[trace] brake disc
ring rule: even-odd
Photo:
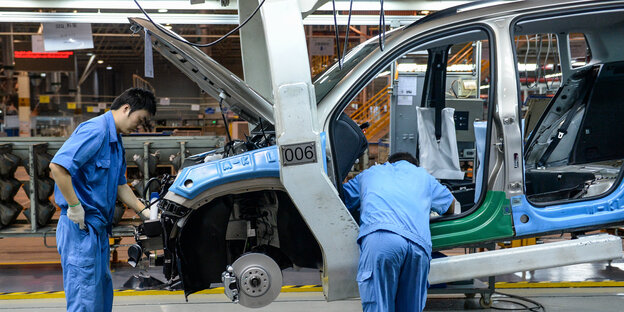
[[[274,301],[280,293],[282,285],[282,273],[279,267],[275,261],[267,255],[259,253],[249,253],[240,257],[232,264],[239,288],[239,304],[249,308],[259,308],[267,305]]]

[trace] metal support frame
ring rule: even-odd
[[[39,200],[37,193],[37,170],[36,153],[43,150],[53,155],[63,144],[66,138],[30,137],[9,137],[0,139],[0,145],[9,143],[12,147],[12,153],[24,161],[28,160],[28,166],[32,169],[28,172],[30,184],[34,186],[30,188],[30,216],[32,221],[30,225],[19,221],[0,230],[0,238],[11,237],[45,237],[54,233],[56,225],[54,219],[50,224],[40,227],[36,224],[37,216],[37,204]],[[131,163],[133,154],[149,155],[149,150],[159,150],[161,154],[161,164],[168,164],[171,155],[181,152],[181,159],[183,163],[187,149],[192,155],[207,151],[223,144],[223,139],[215,137],[194,137],[190,136],[182,137],[125,137],[123,141],[126,152],[127,162]],[[134,235],[134,226],[129,222],[124,221],[112,230],[113,237],[130,237]],[[146,167],[147,161],[144,161],[144,167],[139,170],[146,172],[149,179],[148,167]],[[146,140],[151,141],[146,144]]]
[[[428,290],[428,294],[463,294],[468,297],[478,293],[484,298],[489,301],[496,288],[496,276],[490,275],[486,284],[480,279],[475,278],[471,279],[471,283],[447,284],[442,287],[437,287],[434,285]],[[489,244],[479,245],[479,248],[483,248],[489,251],[496,250],[496,243],[487,243]],[[468,250],[468,254],[474,254],[478,251],[476,247],[470,247]]]
[[[123,138],[123,143],[126,154],[126,161],[130,163],[134,154],[143,154],[143,144],[147,141],[151,142],[150,150],[160,150],[161,159],[160,164],[167,164],[170,155],[174,155],[181,150],[180,146],[181,142],[185,142],[185,149],[192,154],[199,154],[213,149],[223,145],[225,140],[221,137],[211,136],[152,136],[148,137],[142,136],[129,136]],[[63,144],[67,138],[59,137],[0,137],[0,144],[12,144],[12,153],[25,160],[29,157],[29,146],[35,144],[47,144],[47,152],[54,155]]]
[[[275,125],[278,145],[281,149],[288,145],[313,144],[316,155],[323,155],[320,138],[321,126],[318,121],[315,95],[312,83],[304,28],[301,16],[301,9],[296,1],[286,0],[266,0],[261,9],[261,14],[267,49],[274,101]],[[324,157],[316,157],[311,161],[296,164],[284,165],[285,160],[280,155],[280,179],[297,208],[319,244],[323,255],[323,267],[321,279],[326,300],[330,301],[356,297],[358,293],[356,278],[359,251],[356,241],[359,227],[339,197],[336,189],[324,170]]]
[[[572,240],[507,249],[433,259],[430,268],[429,280],[430,284],[436,284],[460,280],[466,280],[483,276],[494,276],[522,271],[548,268],[590,262],[617,259],[621,259],[624,255],[622,251],[622,239],[613,235],[599,234]]]
[[[152,142],[144,142],[143,147],[143,179],[144,187],[145,189],[150,178],[149,171],[149,150],[151,143]],[[148,194],[149,196],[149,191]]]
[[[28,161],[30,170],[29,174],[30,184],[29,192],[30,198],[30,212],[31,228],[31,232],[37,232],[37,206],[38,200],[37,191],[38,187],[37,178],[37,163],[35,159],[36,147],[44,145],[45,144],[34,144],[29,146],[29,156]]]
[[[266,39],[260,14],[256,14],[248,23],[247,26],[240,29],[240,39],[242,62],[245,82],[249,84],[252,88],[268,100],[272,102],[272,98],[271,79],[267,79],[270,71],[267,52]],[[238,1],[239,13],[239,18],[241,22],[251,14],[258,4],[257,1]]]
[[[514,17],[507,17],[489,23],[496,41],[497,58],[489,65],[495,69],[496,77],[491,81],[498,81],[495,86],[495,97],[492,105],[496,105],[493,121],[494,128],[502,133],[492,134],[492,142],[501,143],[500,149],[503,153],[497,153],[497,157],[504,157],[502,173],[497,170],[490,170],[489,184],[493,190],[504,190],[508,198],[523,194],[524,161],[517,161],[522,158],[522,138],[519,111],[516,103],[519,98],[517,86],[510,87],[511,83],[516,81],[516,69],[507,65],[515,62],[513,49],[514,43],[507,33]],[[490,160],[490,164],[496,163]],[[501,181],[505,185],[499,185]]]
[[[180,168],[184,163],[185,159],[186,143],[188,142],[184,141],[181,141],[179,142],[180,146]]]

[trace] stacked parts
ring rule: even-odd
[[[24,207],[15,202],[14,198],[22,184],[14,176],[16,170],[20,162],[20,158],[12,153],[12,144],[0,144],[0,228],[5,227],[14,222],[17,217]]]
[[[50,177],[50,170],[49,168],[50,162],[53,156],[47,152],[47,147],[45,144],[33,145],[33,164],[34,168],[31,168],[29,163],[25,162],[24,166],[31,176],[34,174],[35,184],[36,184],[35,189],[36,193],[31,192],[30,182],[26,182],[24,185],[24,189],[29,198],[32,200],[35,194],[36,216],[37,227],[42,227],[49,223],[56,210],[55,206],[50,201],[50,197],[54,191],[54,182]],[[32,223],[30,209],[25,209],[24,214],[28,220],[28,221]],[[34,169],[34,172],[30,170]]]

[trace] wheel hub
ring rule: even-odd
[[[225,291],[229,298],[245,307],[252,308],[257,308],[265,306],[274,301],[280,293],[282,284],[282,274],[281,270],[275,261],[267,255],[259,253],[247,253],[237,259],[228,270],[224,274],[224,282],[228,281],[234,289],[229,291],[231,295],[228,295],[228,289]]]
[[[269,290],[270,286],[270,278],[268,274],[265,270],[260,267],[251,267],[244,271],[240,278],[241,284],[241,291],[250,296],[255,297],[260,296],[264,294]]]

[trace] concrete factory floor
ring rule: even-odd
[[[549,311],[582,312],[594,311],[607,312],[614,312],[621,311],[624,304],[624,288],[583,288],[579,289],[521,289],[509,290],[505,292],[525,297],[540,303]],[[115,298],[113,311],[117,312],[136,311],[153,312],[219,311],[223,312],[236,311],[253,311],[251,310],[228,302],[223,294],[191,295],[186,303],[182,295],[120,296]],[[359,300],[355,299],[326,303],[321,292],[303,292],[301,293],[282,293],[275,302],[268,306],[254,311],[273,311],[277,312],[286,311],[312,311],[339,312],[362,311]],[[65,301],[61,298],[51,299],[0,300],[0,311],[25,311],[58,312],[65,311]],[[462,297],[447,295],[443,298],[430,296],[425,311],[463,311],[467,310],[496,311],[495,309],[481,309],[476,299],[466,299]],[[493,306],[497,308],[521,308],[521,305],[500,301],[504,298],[494,295],[493,300]],[[523,303],[531,308],[531,303]],[[534,311],[543,311],[538,309]]]
[[[549,311],[622,311],[624,304],[624,260],[609,262],[600,262],[498,276],[495,281],[498,292],[526,297],[541,304]],[[0,311],[65,311],[60,265],[54,263],[40,264],[8,264],[0,265]],[[115,291],[114,311],[174,311],[178,312],[207,310],[224,311],[249,311],[245,308],[228,302],[221,287],[191,295],[187,303],[182,292],[124,290],[123,284],[132,276],[141,272],[122,263],[118,263],[113,266],[112,273]],[[256,311],[361,311],[359,300],[355,299],[328,303],[324,300],[320,286],[319,274],[316,270],[306,269],[296,270],[289,269],[284,271],[284,285],[298,285],[294,287],[285,287],[275,303]],[[459,311],[479,309],[489,311],[494,309],[482,309],[479,303],[481,293],[472,298],[466,298],[463,293],[451,294],[434,294],[440,289],[432,289],[428,301],[426,311]],[[498,294],[493,294],[492,299],[494,308],[522,308],[522,305],[533,307],[535,303],[514,299],[514,303],[508,302],[508,298]],[[152,269],[151,276],[162,280],[162,273]]]
[[[549,269],[520,272],[496,277],[496,291],[528,299],[513,299],[498,293],[492,294],[492,309],[483,309],[478,300],[484,295],[488,296],[491,290],[482,282],[476,283],[479,288],[468,291],[477,294],[469,299],[460,288],[469,286],[461,283],[453,285],[439,285],[430,290],[426,311],[456,311],[473,310],[492,311],[496,308],[517,311],[545,311],[535,304],[540,303],[547,311],[585,312],[590,311],[624,311],[624,259],[611,262],[597,262]],[[65,311],[65,307],[60,260],[55,247],[54,232],[50,232],[46,240],[48,247],[44,246],[42,237],[12,237],[0,238],[0,311],[35,311],[42,312]],[[251,311],[241,306],[229,303],[220,284],[213,284],[214,288],[188,297],[188,303],[181,291],[144,290],[127,289],[124,285],[129,278],[141,274],[148,274],[157,279],[165,280],[158,267],[144,273],[127,265],[127,245],[134,243],[133,237],[125,237],[116,242],[116,253],[111,268],[115,292],[114,311],[173,311],[177,312],[194,311]],[[318,271],[310,269],[293,270],[288,268],[283,274],[285,286],[275,303],[255,311],[362,311],[359,299],[353,299],[328,303],[324,300]],[[23,206],[28,206],[28,199],[21,189],[16,199]],[[464,254],[467,250],[461,248],[444,252],[448,255]],[[543,243],[563,239],[557,236],[539,238]],[[20,215],[17,226],[28,228],[24,215]],[[130,222],[135,215],[127,210],[124,219]],[[58,219],[58,211],[53,220]],[[487,277],[479,279],[487,282]]]

